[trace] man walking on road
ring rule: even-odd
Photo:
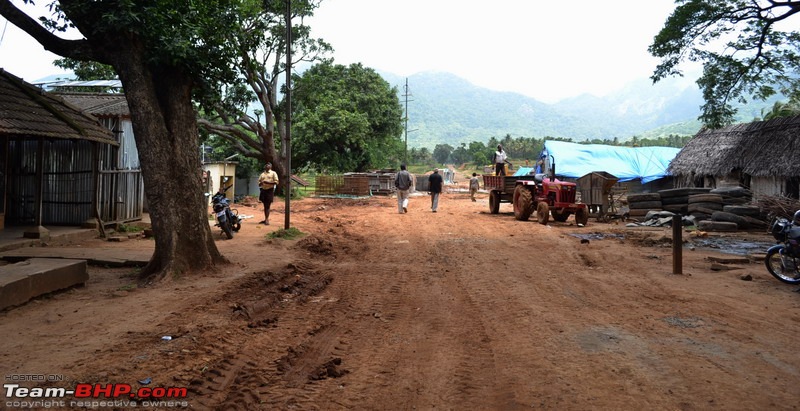
[[[264,172],[259,176],[258,183],[260,190],[259,200],[264,204],[264,220],[258,224],[269,225],[270,208],[274,198],[274,193],[279,182],[278,176],[276,172],[272,170],[272,164],[268,161],[264,168]]]
[[[476,202],[476,200],[475,196],[480,187],[480,183],[476,173],[473,173],[470,182],[469,188],[471,200],[472,202]]]
[[[432,212],[436,213],[437,212],[439,196],[442,191],[443,179],[439,172],[438,167],[429,177],[429,189],[431,196],[431,206]]]
[[[410,174],[406,169],[406,164],[400,164],[401,171],[396,174],[395,183],[398,205],[398,213],[407,213],[409,192],[412,182],[412,178]]]

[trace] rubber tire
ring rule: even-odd
[[[761,216],[761,208],[752,206],[732,205],[725,205],[722,211],[728,212],[742,216],[757,217]]]
[[[547,203],[543,202],[539,202],[537,206],[537,219],[540,224],[545,225],[548,223],[550,214],[549,211],[549,207]]]
[[[749,223],[743,217],[732,213],[721,211],[717,211],[712,214],[712,221],[722,221],[735,223],[739,228],[749,228]]]
[[[629,203],[629,209],[633,210],[634,209],[662,209],[662,204],[660,200],[658,201],[647,201],[635,202]]]
[[[751,203],[751,199],[750,198],[740,197],[723,197],[723,203],[727,205],[743,205]]]
[[[225,220],[227,221],[223,224],[220,224],[221,227],[227,239],[231,239],[233,238],[233,234],[231,226],[229,221]]]
[[[634,194],[630,194],[626,197],[629,204],[638,202],[653,201],[661,201],[661,195],[658,193],[638,193]]]
[[[499,213],[500,201],[500,194],[497,190],[493,190],[491,191],[490,192],[489,199],[489,203],[490,213],[493,214],[497,214]]]
[[[668,197],[662,198],[661,202],[662,202],[663,205],[674,205],[679,204],[684,205],[688,204],[688,196],[677,196],[675,197]]]
[[[554,208],[550,210],[553,219],[558,222],[563,222],[567,221],[567,220],[571,214],[571,212],[563,208],[563,212],[559,212],[557,208]]]
[[[800,278],[789,277],[789,276],[783,274],[782,262],[779,250],[784,249],[782,245],[780,248],[770,249],[767,253],[764,261],[768,272],[781,282],[789,284],[800,284]],[[796,272],[793,274],[797,275],[799,273]]]
[[[724,206],[722,203],[699,202],[701,203],[694,203],[688,204],[687,209],[690,214],[694,211],[698,211],[707,212],[704,210],[722,211]]]
[[[658,191],[662,198],[676,197],[683,196],[690,196],[688,195],[707,193],[711,191],[711,188],[687,187],[680,188],[668,189]]]
[[[669,205],[663,205],[663,210],[685,215],[687,212],[688,206],[685,204],[671,204]]]
[[[718,203],[722,204],[723,200],[722,196],[718,194],[696,194],[688,196],[688,204],[703,202],[710,203]]]
[[[522,221],[527,221],[533,212],[533,196],[530,190],[522,185],[517,185],[514,191],[513,198],[513,206],[515,219]]]
[[[725,197],[733,197],[748,198],[752,197],[752,191],[743,187],[719,187],[721,188],[716,188],[710,191],[711,194],[719,194]]]
[[[579,208],[575,213],[575,218],[576,224],[582,225],[585,226],[588,224],[589,217],[589,213],[587,209],[585,208]]]

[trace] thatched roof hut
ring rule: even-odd
[[[741,185],[749,186],[752,179],[769,180],[774,188],[758,190],[754,186],[754,191],[772,194],[790,194],[797,189],[786,188],[784,183],[788,180],[796,180],[800,174],[800,116],[793,116],[764,121],[733,125],[722,129],[703,129],[681,150],[669,166],[668,171],[679,179],[697,181],[697,179],[711,177],[716,180],[737,179]]]

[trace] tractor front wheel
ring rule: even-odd
[[[545,202],[539,202],[537,208],[537,219],[540,224],[545,225],[548,223],[550,214],[549,211],[549,205]]]
[[[588,222],[589,217],[589,213],[587,209],[585,208],[580,208],[576,211],[575,216],[575,220],[577,225],[585,226]]]
[[[527,221],[532,213],[533,209],[532,193],[529,189],[522,185],[517,185],[514,191],[513,198],[513,205],[515,218],[520,221]]]

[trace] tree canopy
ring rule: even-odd
[[[202,193],[200,160],[198,154],[199,140],[193,96],[197,101],[209,101],[220,94],[220,86],[236,76],[233,66],[240,49],[233,46],[227,33],[235,32],[263,6],[260,1],[218,0],[179,2],[135,0],[119,1],[62,0],[51,3],[54,18],[40,18],[41,24],[25,14],[8,0],[0,0],[0,14],[30,35],[47,49],[61,56],[81,61],[99,62],[113,67],[125,90],[140,158],[145,192],[155,235],[155,250],[149,264],[140,273],[142,280],[148,281],[211,268],[226,261],[216,247],[207,216],[207,202]],[[62,39],[56,33],[69,27],[76,27],[85,38],[74,40]]]
[[[285,126],[286,112],[283,100],[279,98],[279,92],[286,89],[283,82],[286,71],[286,34],[285,3],[278,1],[264,2],[264,9],[251,16],[235,31],[228,33],[230,44],[239,51],[234,68],[238,73],[226,83],[220,95],[202,102],[200,125],[205,132],[223,139],[242,156],[262,162],[272,162],[274,169],[283,180],[290,170],[284,170],[285,154],[281,148],[286,134]],[[321,0],[293,0],[291,9],[292,27],[292,52],[291,65],[306,62],[326,61],[325,56],[333,50],[324,40],[310,37],[311,28],[303,23],[304,18],[312,16]]]
[[[299,167],[320,171],[340,172],[349,171],[365,171],[372,168],[396,167],[403,155],[403,146],[401,138],[403,113],[395,87],[390,86],[383,78],[372,69],[356,64],[345,66],[325,62],[311,67],[294,81],[293,102],[293,159]]]
[[[751,97],[763,100],[779,92],[789,96],[800,87],[800,33],[788,21],[800,12],[800,1],[788,0],[676,0],[678,6],[666,21],[664,26],[654,39],[648,50],[652,55],[661,59],[651,78],[656,82],[669,76],[681,74],[680,64],[686,60],[703,62],[703,73],[697,82],[701,89],[705,101],[700,118],[708,127],[717,128],[732,123],[736,112],[731,103],[735,99],[744,102]]]

